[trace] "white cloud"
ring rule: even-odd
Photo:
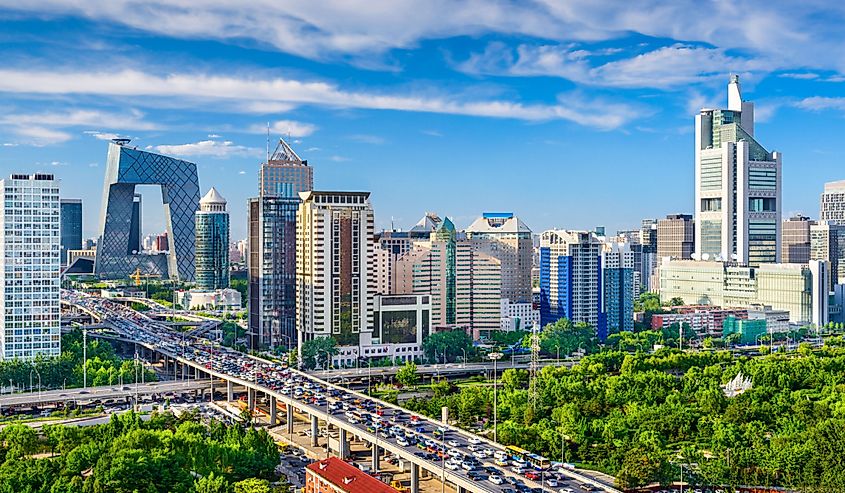
[[[96,126],[119,129],[148,130],[154,130],[160,127],[143,119],[144,113],[134,109],[126,113],[112,113],[93,110],[76,110],[65,112],[25,113],[8,114],[0,118],[0,123],[7,124],[36,124],[44,126],[72,127],[83,126]]]
[[[845,111],[845,97],[829,97],[815,96],[802,99],[795,104],[798,107],[802,109],[817,111],[826,110],[830,110]]]
[[[315,125],[308,123],[291,120],[281,120],[270,123],[269,130],[272,134],[277,135],[289,136],[294,138],[307,137],[314,133],[319,128]],[[268,131],[267,124],[262,125],[256,124],[249,127],[250,133],[259,133],[264,134]]]
[[[376,135],[362,134],[355,134],[347,136],[349,140],[360,143],[378,145],[385,143],[385,138]]]
[[[71,135],[65,132],[36,125],[13,125],[9,127],[10,131],[17,135],[26,139],[29,144],[39,145],[56,144],[65,142],[71,139]]]
[[[811,80],[816,79],[820,76],[818,74],[810,72],[790,72],[778,74],[778,77],[783,78],[787,78],[803,80]]]
[[[207,136],[209,139],[220,138],[221,136],[217,134],[208,134]]]
[[[200,142],[172,145],[164,145],[150,146],[150,148],[162,154],[185,157],[204,156],[209,156],[217,158],[226,158],[234,156],[260,156],[263,152],[259,149],[236,145],[230,141],[205,140]]]
[[[237,174],[241,175],[245,175],[246,173],[246,171],[242,170]]]
[[[441,137],[445,136],[439,131],[435,130],[425,130],[421,131],[422,134],[434,137]]]
[[[113,133],[105,133],[97,131],[85,131],[84,133],[92,136],[97,139],[101,140],[105,140],[109,141],[115,139],[120,138],[119,134]]]
[[[329,157],[329,160],[335,162],[344,162],[349,160],[349,158],[343,156],[337,155],[333,155]]]
[[[606,129],[612,129],[638,115],[634,108],[623,104],[604,104],[588,101],[581,94],[575,104],[527,104],[504,100],[463,100],[450,95],[439,96],[404,94],[400,95],[347,91],[327,82],[306,82],[284,78],[263,79],[184,73],[161,76],[135,70],[120,70],[104,72],[44,71],[20,69],[0,69],[0,92],[53,95],[83,94],[120,97],[137,96],[176,97],[186,99],[211,99],[217,101],[263,98],[269,101],[286,101],[332,107],[408,111],[524,120],[528,121],[569,120],[583,125]]]

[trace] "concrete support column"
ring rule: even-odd
[[[277,401],[276,397],[271,395],[269,399],[270,413],[270,427],[275,426],[277,422]]]
[[[339,428],[339,454],[341,459],[345,459],[349,454],[349,444],[347,434],[347,430],[343,428]]]
[[[467,493],[466,489],[461,486],[456,486],[456,492],[459,493]]]
[[[210,397],[209,401],[212,402],[214,402],[214,380],[212,376],[210,379]]]
[[[380,447],[373,442],[372,447],[371,468],[373,472],[379,472],[380,454]]]
[[[255,410],[256,398],[256,393],[255,389],[251,388],[248,388],[248,408],[251,412]]]
[[[233,383],[229,380],[227,380],[227,401],[231,402],[232,401],[234,400],[233,391]]]
[[[419,493],[419,466],[411,462],[410,467],[410,493]]]
[[[286,424],[288,434],[293,434],[294,424],[294,415],[293,408],[290,404],[286,404]]]
[[[311,419],[311,447],[318,447],[318,432],[319,434],[318,425],[318,420],[316,416],[312,414]]]

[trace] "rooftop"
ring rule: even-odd
[[[325,480],[331,483],[341,490],[348,493],[398,493],[397,490],[369,475],[352,465],[336,457],[331,457],[308,465],[307,468]]]

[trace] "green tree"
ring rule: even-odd
[[[463,330],[458,329],[449,331],[439,332],[429,335],[423,342],[423,351],[429,361],[438,362],[450,362],[457,361],[458,357],[463,357],[465,352],[468,359],[472,359],[475,354],[475,350],[472,344],[472,338]]]
[[[312,340],[306,341],[302,344],[301,352],[302,356],[302,367],[305,369],[313,369],[319,367],[325,369],[329,368],[329,355],[333,356],[337,354],[337,341],[332,337],[317,337]]]
[[[197,493],[229,493],[231,489],[228,482],[223,476],[216,476],[213,472],[208,475],[196,481],[194,488]]]
[[[250,478],[238,482],[234,484],[234,493],[272,493],[273,489],[268,481],[266,480],[254,478]]]
[[[396,375],[397,381],[402,385],[409,388],[417,385],[419,378],[417,371],[417,366],[414,362],[408,361],[403,367],[399,369]]]

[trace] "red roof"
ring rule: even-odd
[[[336,457],[331,457],[310,464],[306,467],[316,474],[337,487],[341,490],[350,493],[398,493],[398,491],[390,486],[362,471],[356,467]]]

